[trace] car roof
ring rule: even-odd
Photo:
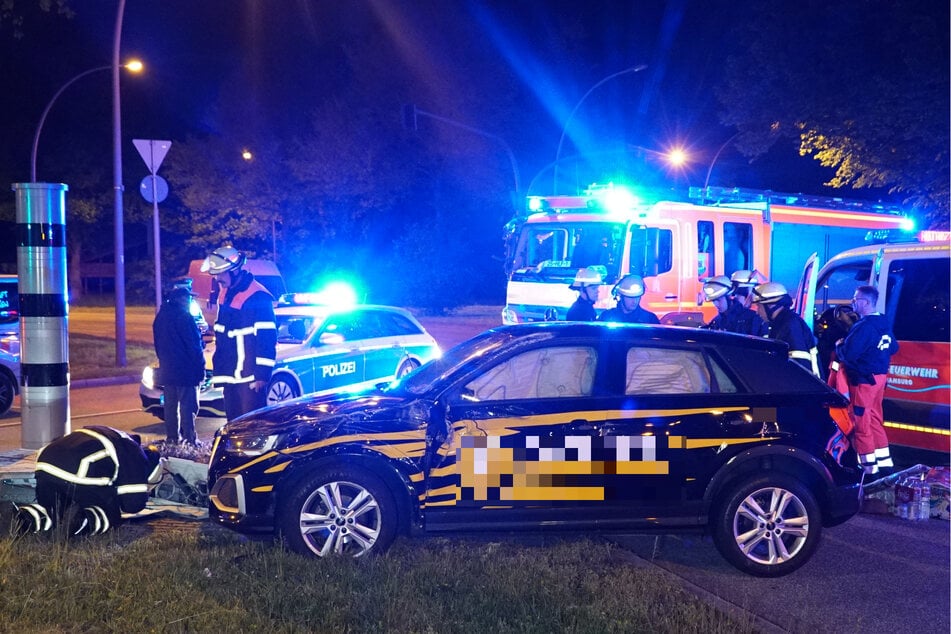
[[[654,341],[661,343],[703,344],[713,345],[726,343],[750,348],[776,351],[786,348],[784,343],[769,339],[720,331],[678,326],[632,324],[609,322],[534,322],[493,328],[491,332],[505,333],[518,337],[529,337],[535,334],[542,334],[562,338],[635,339],[645,342]]]
[[[416,322],[415,318],[407,310],[397,307],[383,305],[367,304],[340,306],[334,306],[323,304],[279,304],[275,309],[275,315],[308,315],[323,318],[333,314],[344,314],[353,312],[370,310],[396,313],[408,317]]]

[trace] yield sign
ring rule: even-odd
[[[171,145],[171,141],[159,140],[155,140],[133,139],[133,143],[152,174],[155,175],[166,155]]]

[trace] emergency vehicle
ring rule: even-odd
[[[646,203],[636,199],[628,189],[611,184],[591,187],[581,196],[530,196],[527,200],[528,214],[514,218],[508,225],[506,268],[508,276],[506,304],[501,318],[504,324],[563,319],[577,294],[568,287],[579,269],[589,266],[603,266],[604,278],[595,307],[599,312],[616,304],[610,294],[615,283],[627,273],[639,274],[646,280],[646,292],[640,303],[668,324],[697,325],[710,320],[717,312],[710,304],[702,305],[702,282],[713,275],[729,275],[738,270],[755,269],[770,279],[795,290],[805,260],[816,250],[826,259],[846,249],[864,244],[869,232],[911,228],[913,222],[898,209],[880,204],[746,189],[690,188],[690,198],[696,202],[663,201]]]
[[[917,242],[870,245],[849,250],[835,256],[818,271],[818,258],[809,258],[797,299],[798,310],[808,324],[813,325],[825,364],[836,340],[847,333],[848,322],[842,323],[837,314],[848,307],[855,288],[860,285],[872,285],[880,291],[877,310],[888,317],[901,348],[891,359],[883,405],[884,423],[890,443],[943,452],[946,456],[951,449],[951,379],[949,333],[951,318],[951,232],[922,231]]]

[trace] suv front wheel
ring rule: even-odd
[[[764,577],[778,577],[792,572],[808,561],[817,548],[821,534],[821,516],[817,502],[810,489],[794,478],[784,474],[766,474],[744,480],[727,490],[719,505],[711,516],[711,527],[716,547],[730,563],[743,572]]]
[[[366,469],[332,466],[306,478],[293,488],[280,508],[278,520],[281,533],[287,546],[298,553],[315,556],[341,555],[355,557],[384,551],[395,538],[398,518],[396,501],[383,481]]]

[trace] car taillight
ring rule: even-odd
[[[848,435],[853,431],[854,425],[849,415],[847,407],[837,407],[829,406],[829,414],[843,434]]]

